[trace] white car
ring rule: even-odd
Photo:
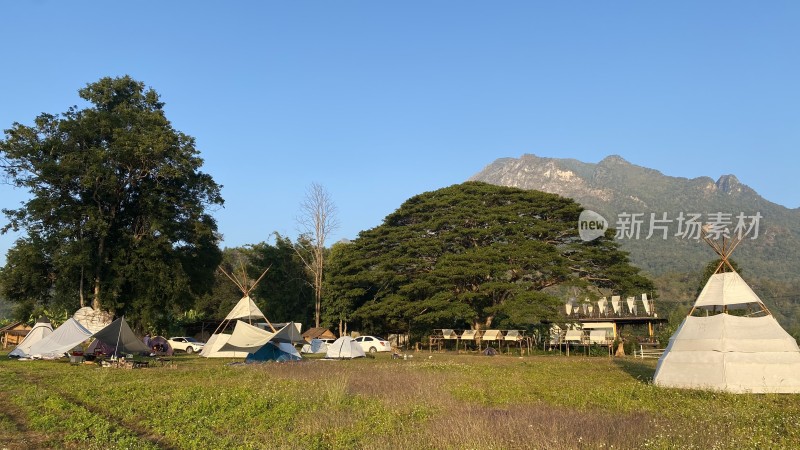
[[[378,337],[370,336],[360,336],[354,339],[357,342],[361,345],[362,349],[365,353],[386,352],[391,352],[391,347],[390,343],[386,340]]]
[[[168,343],[170,344],[174,351],[183,351],[189,354],[196,352],[200,352],[204,347],[205,343],[198,341],[191,337],[172,337],[168,339]]]

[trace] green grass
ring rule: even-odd
[[[737,395],[712,392],[660,389],[650,383],[656,361],[599,357],[534,356],[521,358],[506,356],[490,357],[421,352],[409,360],[391,360],[388,355],[351,361],[330,362],[313,359],[291,364],[228,365],[228,361],[180,355],[175,366],[132,369],[102,368],[90,365],[72,366],[66,361],[14,361],[0,356],[0,448],[239,449],[285,448],[294,449],[377,449],[636,448],[659,449],[710,448],[800,448],[800,398],[796,395]]]

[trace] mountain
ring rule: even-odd
[[[708,263],[717,258],[709,246],[699,240],[699,229],[687,225],[690,215],[699,214],[697,222],[713,222],[733,233],[740,222],[746,237],[731,256],[742,269],[742,274],[766,303],[778,307],[777,317],[784,322],[797,322],[800,332],[800,208],[792,209],[770,202],[732,175],[723,175],[716,181],[709,177],[687,178],[668,176],[656,170],[635,165],[616,155],[607,157],[596,164],[570,159],[545,158],[527,154],[519,158],[503,158],[497,160],[469,179],[500,185],[550,192],[571,198],[603,216],[611,227],[625,234],[617,237],[623,248],[630,253],[631,261],[651,275],[659,286],[662,299],[687,302],[694,299],[701,274]],[[638,238],[634,225],[637,221],[639,225]]]

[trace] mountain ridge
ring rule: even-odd
[[[468,179],[499,185],[550,192],[574,199],[584,207],[600,214],[620,233],[634,215],[644,222],[640,233],[619,236],[618,240],[624,250],[628,251],[632,262],[654,278],[660,290],[669,293],[675,301],[691,302],[695,295],[693,281],[717,255],[699,239],[699,227],[696,235],[680,235],[682,221],[690,214],[701,214],[703,223],[715,217],[730,221],[729,231],[733,231],[739,215],[743,216],[742,223],[754,227],[732,255],[742,269],[743,276],[768,304],[780,304],[778,316],[792,316],[800,328],[800,249],[800,208],[792,209],[767,200],[732,174],[725,174],[716,179],[706,176],[691,178],[669,176],[655,169],[634,165],[618,155],[610,155],[595,163],[525,154],[518,158],[499,158]],[[656,229],[654,223],[659,223],[668,230]]]

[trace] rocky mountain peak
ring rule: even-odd
[[[729,194],[741,193],[743,189],[742,188],[743,186],[736,176],[731,174],[720,176],[720,178],[715,182],[717,189],[723,192]]]

